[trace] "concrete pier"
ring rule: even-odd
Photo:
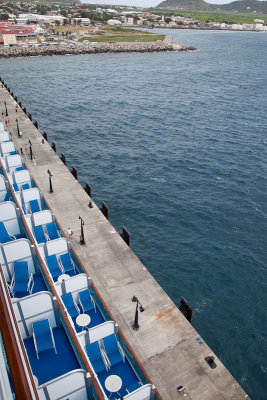
[[[14,100],[3,86],[0,90],[1,96],[1,109],[3,121],[9,120],[8,129],[12,134],[12,139],[16,145],[18,152],[22,148],[24,153],[22,157],[65,233],[70,226],[74,233],[70,242],[94,283],[120,329],[142,364],[151,381],[156,387],[159,397],[165,400],[176,400],[184,396],[176,390],[178,386],[186,387],[185,397],[192,400],[231,400],[248,399],[247,395],[209,347],[175,305],[120,236],[72,174],[46,141],[21,108],[16,109]],[[136,304],[131,301],[131,296],[136,296],[146,310],[139,314],[140,330],[132,329]],[[79,216],[83,219],[85,245],[80,245],[80,222]],[[52,174],[53,193],[49,193],[49,183],[48,168]],[[30,160],[29,139],[32,144],[32,149],[37,165]],[[21,138],[18,137],[16,119],[23,134]],[[207,357],[213,357],[216,367],[212,369],[212,364]],[[8,116],[5,116],[4,100],[6,101]],[[92,202],[92,209],[87,205]],[[28,150],[24,151],[26,143]]]

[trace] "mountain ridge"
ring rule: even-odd
[[[267,14],[267,1],[249,0],[238,0],[227,4],[219,5],[211,4],[203,0],[165,0],[155,8],[173,9],[178,10],[178,9],[192,11],[199,11],[216,10],[238,12],[251,12],[255,11],[258,13],[262,13]]]

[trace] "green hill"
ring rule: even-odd
[[[178,10],[198,11],[219,10],[233,12],[251,13],[254,12],[260,13],[267,14],[267,1],[249,0],[238,0],[228,4],[220,5],[210,4],[202,0],[165,0],[155,8]]]
[[[176,10],[174,9],[194,10],[208,10],[213,9],[213,6],[207,3],[203,0],[165,0],[156,7],[157,8],[163,8]]]
[[[236,12],[234,11],[241,12],[251,12],[255,11],[259,13],[267,14],[267,1],[249,0],[239,0],[228,4],[220,5],[219,8],[226,11],[231,11]]]

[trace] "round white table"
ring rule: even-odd
[[[70,278],[70,275],[66,274],[63,274],[59,276],[57,280],[58,282],[62,282],[62,281],[67,279]]]
[[[89,315],[87,314],[81,314],[77,316],[76,320],[76,324],[79,326],[83,328],[89,325],[91,321],[91,319]]]
[[[122,386],[122,380],[119,376],[115,375],[111,375],[107,377],[105,381],[105,386],[108,391],[112,393],[111,394],[116,392],[120,395],[119,393],[118,393]]]

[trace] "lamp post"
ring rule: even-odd
[[[81,231],[80,240],[80,244],[83,245],[85,244],[84,234],[84,230],[83,229],[84,223],[83,219],[79,216],[79,218],[81,221]]]
[[[53,176],[48,168],[47,172],[49,176],[49,189],[50,187],[49,193],[53,193],[52,182],[51,177]]]
[[[131,298],[132,302],[135,302],[136,304],[135,316],[134,321],[132,328],[135,330],[139,330],[138,316],[138,309],[141,312],[145,311],[145,309],[141,304],[137,298],[138,297],[134,296]]]
[[[30,156],[31,160],[33,160],[32,145],[31,141],[29,139],[29,141],[30,149],[29,147],[30,152]],[[49,170],[47,172],[51,175],[49,176],[53,176],[52,175]],[[50,191],[52,187],[51,183],[50,182]],[[52,191],[49,193],[53,192],[53,188]],[[51,177],[50,179],[51,182]]]
[[[20,134],[18,122],[17,118],[16,117],[17,131],[18,137],[20,137]]]
[[[4,101],[6,113],[6,116],[8,116],[7,105],[6,106],[6,101]]]

